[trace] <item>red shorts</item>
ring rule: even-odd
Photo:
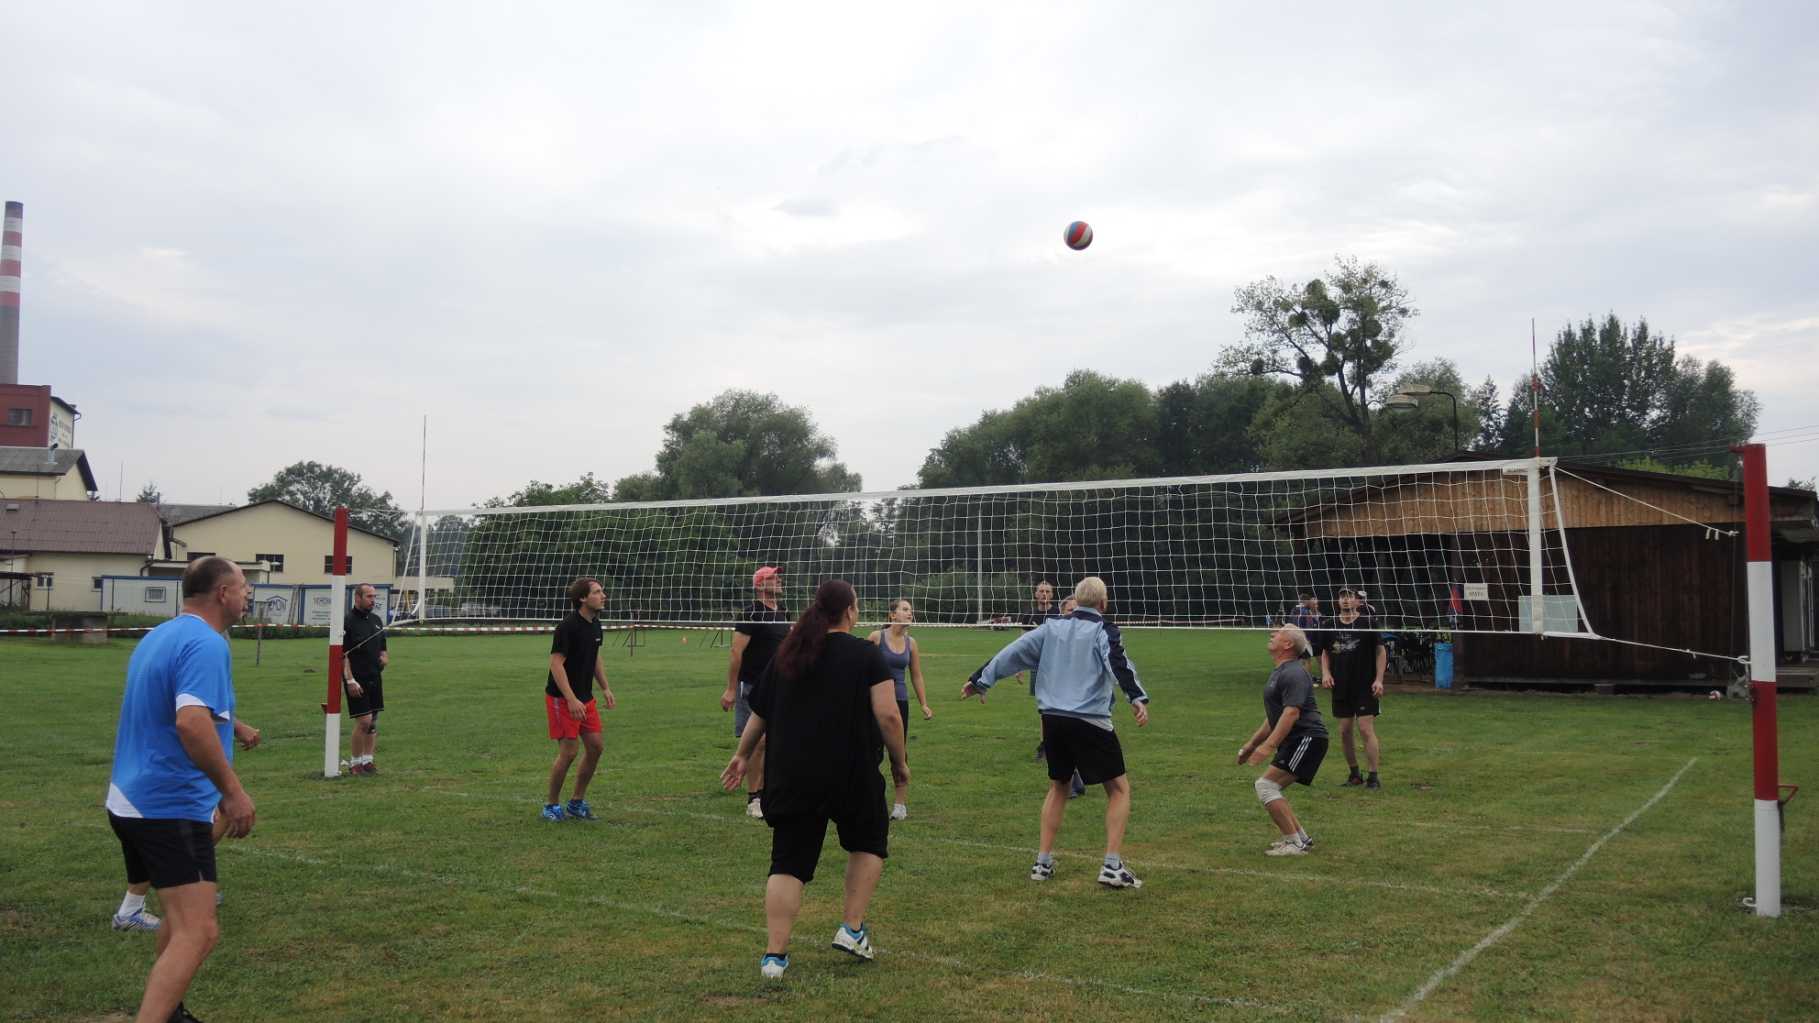
[[[577,720],[569,714],[565,698],[545,695],[550,739],[578,739],[582,733],[601,733],[602,727],[595,700],[591,699],[585,703],[585,712],[582,720]]]

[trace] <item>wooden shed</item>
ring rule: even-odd
[[[1675,650],[1741,655],[1746,650],[1742,492],[1738,483],[1612,468],[1564,464],[1542,474],[1544,614],[1549,632],[1597,634],[1611,641],[1513,633],[1530,619],[1531,584],[1527,476],[1493,470],[1413,473],[1356,489],[1293,517],[1288,524],[1307,580],[1324,595],[1346,584],[1365,589],[1387,628],[1452,631],[1457,675],[1469,683],[1530,684],[1547,682],[1688,684],[1731,679],[1735,664]],[[1785,663],[1804,663],[1815,646],[1813,560],[1819,545],[1819,507],[1813,491],[1771,487],[1777,646]],[[1812,684],[1796,670],[1788,682]]]

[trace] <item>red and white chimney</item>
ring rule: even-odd
[[[5,204],[3,237],[0,237],[0,384],[17,384],[19,371],[19,341],[23,203],[9,201]]]

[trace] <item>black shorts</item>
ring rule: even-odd
[[[883,778],[874,773],[872,781],[866,783],[864,793],[836,806],[828,806],[821,813],[775,815],[766,807],[765,820],[772,830],[772,849],[769,873],[793,876],[805,884],[813,881],[830,820],[835,824],[841,848],[849,852],[864,852],[888,859],[888,839],[889,817],[885,805]]]
[[[1291,737],[1277,750],[1271,765],[1294,775],[1297,782],[1304,785],[1311,785],[1327,751],[1329,741],[1327,737],[1317,736]]]
[[[908,738],[910,717],[909,716],[909,704],[907,700],[897,700],[897,704],[902,720],[903,734],[906,744]]]
[[[1331,693],[1332,716],[1336,718],[1350,718],[1358,716],[1379,716],[1381,708],[1380,698],[1371,693],[1371,681],[1367,679],[1361,682],[1352,683],[1337,679]]]
[[[199,882],[217,882],[216,862],[211,823],[183,819],[158,819],[124,818],[108,812],[109,823],[121,844],[129,885],[150,882],[156,889],[172,888]]]
[[[1069,781],[1077,772],[1084,784],[1100,784],[1123,776],[1126,772],[1120,744],[1114,731],[1099,727],[1085,720],[1063,715],[1045,714],[1041,717],[1044,748],[1050,780]]]
[[[347,702],[347,709],[350,717],[358,718],[384,710],[382,680],[376,679],[370,681],[357,679],[361,687],[361,696],[355,698],[344,682],[344,692]]]

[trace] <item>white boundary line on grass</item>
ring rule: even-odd
[[[728,921],[648,903],[626,902],[592,894],[576,896],[527,885],[480,884],[463,877],[384,864],[362,863],[357,869],[391,874],[395,876],[458,886],[466,890],[487,889],[530,897],[572,902],[577,899],[622,912],[643,914],[731,931],[762,935],[768,933],[764,927]],[[1171,992],[1133,987],[1102,980],[1067,976],[1037,971],[986,971],[975,961],[908,951],[894,951],[881,945],[876,948],[879,954],[937,964],[964,971],[970,975],[990,974],[1002,978],[1054,983],[1081,988],[1098,988],[1117,993],[1184,1001],[1199,1004],[1252,1009],[1275,1015],[1287,1015],[1294,1009],[1252,999],[1219,997],[1190,992]],[[355,865],[300,854],[235,843],[222,847],[235,853],[274,859],[339,872],[355,871]]]
[[[1531,893],[1503,890],[1485,886],[1451,887],[1300,873],[1283,873],[1260,869],[1178,864],[1144,858],[1143,863],[1164,871],[1229,875],[1328,885],[1357,886],[1449,896],[1469,896],[1506,899],[1529,899]],[[731,826],[744,827],[748,818],[742,814],[736,815],[649,808],[614,802],[609,810],[652,816],[704,820]],[[1030,847],[939,837],[918,832],[893,829],[893,836],[923,842],[1022,854],[1034,858],[1036,850]],[[534,798],[493,794],[479,794],[421,786],[412,788],[417,792],[458,798],[527,803],[535,803]],[[1058,858],[1099,859],[1096,853],[1055,853]]]
[[[1417,1007],[1441,985],[1464,969],[1479,955],[1505,938],[1591,860],[1601,848],[1666,796],[1683,776],[1697,761],[1696,756],[1685,763],[1663,787],[1621,822],[1589,846],[1581,857],[1538,893],[1513,916],[1433,974],[1400,1005],[1380,1018],[1383,1023],[1399,1020]]]

